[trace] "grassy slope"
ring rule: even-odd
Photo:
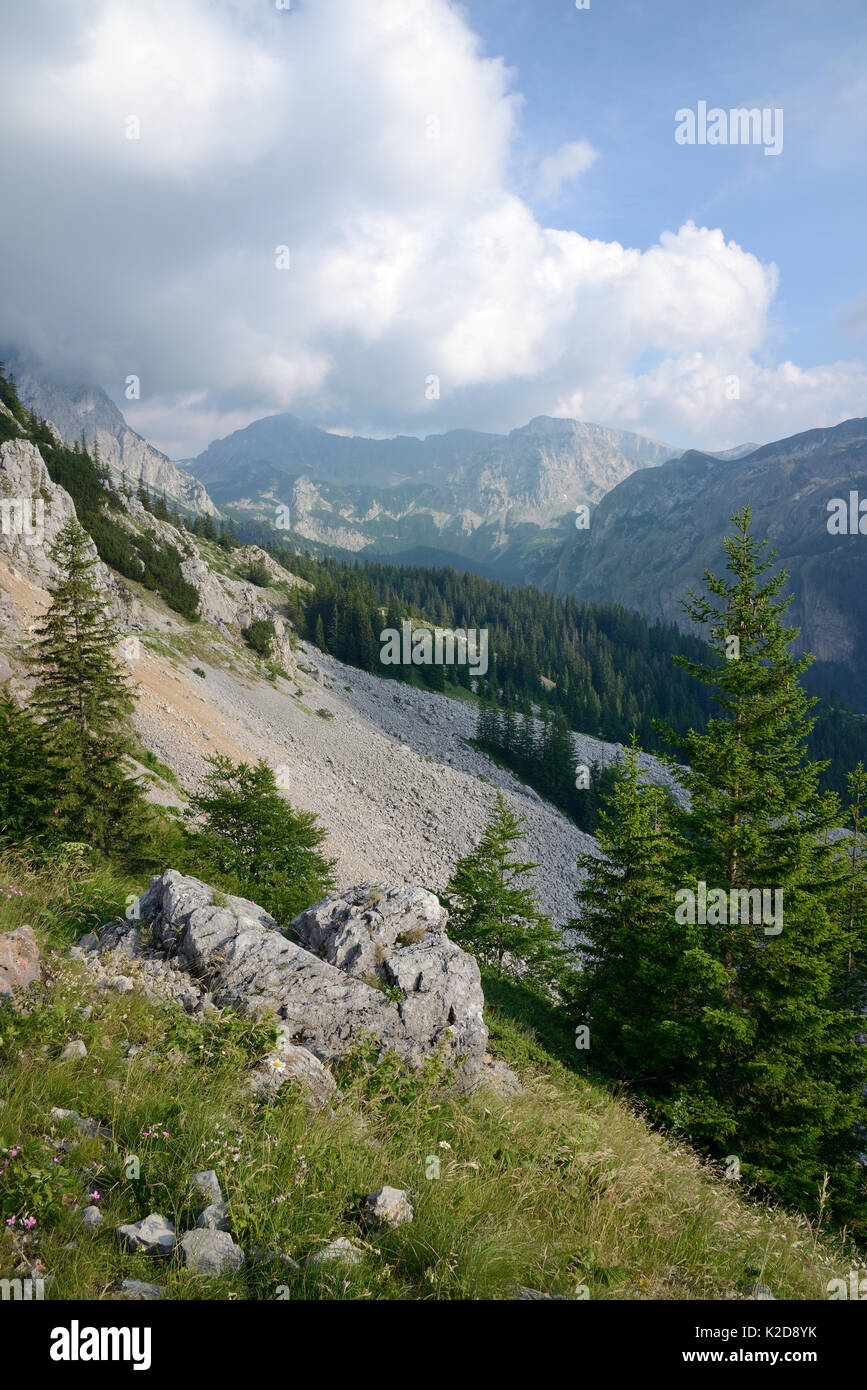
[[[489,1019],[495,1051],[520,1071],[525,1093],[508,1101],[487,1093],[468,1100],[448,1096],[434,1084],[356,1058],[336,1069],[343,1096],[333,1117],[313,1117],[289,1085],[267,1106],[243,1094],[244,1073],[267,1046],[262,1029],[225,1014],[220,1021],[200,1023],[176,1008],[95,989],[81,965],[63,957],[63,948],[77,935],[120,911],[128,893],[142,887],[110,872],[76,868],[74,860],[36,873],[15,862],[0,863],[0,931],[30,921],[44,945],[51,979],[30,1016],[0,1015],[0,1148],[24,1145],[0,1179],[0,1201],[14,1190],[10,1175],[32,1169],[27,1204],[37,1215],[38,1255],[55,1278],[54,1297],[108,1298],[123,1277],[164,1283],[172,1298],[275,1298],[281,1285],[292,1298],[491,1299],[507,1297],[514,1281],[572,1298],[583,1284],[592,1298],[714,1299],[761,1278],[779,1298],[824,1299],[828,1279],[858,1266],[842,1245],[818,1234],[805,1222],[750,1201],[686,1149],[652,1131],[624,1102],[573,1074],[554,1055],[545,1018],[532,1030],[511,1018],[509,990],[500,990]],[[113,1227],[157,1210],[184,1229],[195,1222],[187,1185],[193,1171],[216,1167],[230,1205],[236,1237],[245,1248],[276,1246],[300,1261],[340,1234],[367,1241],[365,1260],[353,1269],[331,1266],[294,1275],[268,1261],[210,1282],[189,1274],[175,1261],[156,1261],[120,1251]],[[365,1238],[356,1216],[363,1196],[386,1183],[414,1190],[415,1221],[395,1232]],[[75,1110],[111,1126],[115,1142],[77,1138],[61,1160],[46,1140],[76,1133],[48,1119],[52,1105]],[[106,1222],[97,1232],[77,1230],[75,1206],[95,1186]],[[16,1239],[7,1227],[0,1236],[0,1278],[14,1275]],[[61,1047],[79,1033],[89,1049],[86,1060],[59,1062]],[[440,1178],[425,1178],[429,1155],[440,1158]],[[140,1177],[127,1177],[129,1155],[139,1158]],[[124,1057],[129,1041],[144,1045],[133,1062]],[[24,894],[5,897],[7,882]]]

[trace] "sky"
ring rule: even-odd
[[[862,0],[733,0],[711,6],[687,0],[442,0],[63,0],[6,0],[0,56],[0,180],[0,340],[37,355],[50,369],[101,383],[137,431],[172,457],[189,460],[214,440],[262,416],[285,410],[333,431],[381,436],[465,428],[506,432],[543,413],[635,430],[676,446],[717,449],[773,439],[867,413],[867,7]],[[755,143],[722,142],[733,107],[767,111],[767,133]],[[699,144],[700,103],[711,115],[714,137]]]

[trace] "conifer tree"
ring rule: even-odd
[[[831,1201],[843,1212],[856,1185],[854,1125],[862,1114],[866,1051],[857,1045],[858,1020],[839,998],[840,969],[848,944],[842,922],[829,903],[839,877],[827,832],[841,820],[837,796],[817,790],[821,766],[804,755],[815,702],[804,693],[799,679],[812,657],[795,658],[789,649],[798,632],[782,622],[789,598],[781,593],[787,574],[766,575],[774,557],[750,534],[750,510],[733,515],[734,534],[725,540],[728,579],[705,573],[706,595],[691,594],[684,606],[693,622],[708,627],[716,663],[679,659],[696,677],[712,687],[720,711],[703,732],[672,739],[690,767],[681,776],[691,802],[673,814],[679,849],[675,879],[680,890],[723,889],[729,906],[708,911],[700,948],[716,960],[719,971],[703,1002],[703,1039],[697,1054],[697,1079],[681,1097],[677,1118],[689,1134],[741,1156],[744,1173],[801,1205],[814,1202],[826,1172],[831,1174]],[[765,890],[775,910],[758,918],[756,893]],[[777,922],[777,891],[783,910]]]
[[[840,890],[834,897],[841,915],[845,942],[845,955],[840,993],[844,1006],[863,1013],[867,1008],[867,776],[863,764],[859,763],[849,775],[848,837],[843,843],[844,848]]]
[[[0,688],[0,832],[0,843],[19,845],[40,837],[46,828],[45,803],[50,790],[46,765],[47,753],[43,729],[26,709],[20,708],[10,693],[7,684]]]
[[[674,856],[668,799],[660,786],[642,784],[635,742],[622,760],[610,768],[595,831],[599,854],[581,853],[577,861],[583,879],[576,895],[581,917],[568,924],[583,937],[578,952],[581,966],[569,1008],[575,1024],[590,1029],[586,1057],[595,1070],[627,1082],[644,1096],[655,1101],[655,1112],[660,1119],[691,1076],[690,1060],[698,1034],[697,1000],[702,982],[714,980],[714,963],[702,950],[697,930],[674,931],[671,868]]]
[[[44,722],[50,778],[49,804],[51,824],[68,839],[80,839],[110,853],[128,844],[138,834],[144,802],[140,787],[127,773],[124,760],[129,748],[127,721],[135,703],[121,663],[114,651],[119,637],[106,611],[106,600],[95,579],[96,561],[89,538],[73,517],[58,532],[52,556],[59,568],[59,576],[48,584],[52,604],[36,629],[36,640],[28,658],[37,676],[32,705]]]
[[[190,797],[190,812],[199,819],[189,832],[195,861],[210,864],[229,889],[254,899],[285,923],[300,911],[325,896],[333,885],[334,861],[321,853],[320,847],[328,835],[312,812],[296,811],[279,792],[273,771],[263,762],[234,764],[227,756],[217,754],[206,759],[211,769],[204,779],[206,789]]]
[[[538,866],[533,862],[513,858],[517,846],[526,837],[525,818],[509,807],[498,789],[497,804],[474,851],[459,860],[443,897],[450,914],[449,933],[456,942],[496,969],[497,974],[528,975],[539,983],[555,983],[560,977],[565,965],[561,935],[551,925],[551,918],[541,912],[529,886],[523,882]]]

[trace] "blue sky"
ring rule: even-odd
[[[549,148],[584,137],[601,153],[596,165],[554,202],[532,202],[538,215],[554,226],[577,228],[586,235],[642,247],[653,244],[662,228],[675,229],[688,219],[722,227],[726,236],[780,269],[780,288],[776,305],[774,358],[792,354],[800,363],[864,355],[867,309],[857,336],[841,322],[867,291],[867,8],[862,0],[733,0],[713,5],[677,0],[590,0],[590,10],[579,11],[564,0],[470,0],[466,11],[490,54],[501,54],[513,69],[525,103],[515,161],[518,180],[523,160],[531,167]],[[782,155],[766,157],[759,148],[678,146],[673,139],[675,109],[694,106],[703,98],[710,106],[783,108],[785,140]]]
[[[459,427],[507,431],[542,413],[642,431],[673,445],[719,448],[776,438],[867,413],[867,277],[863,212],[867,127],[867,9],[861,0],[741,0],[710,6],[678,0],[592,0],[585,11],[564,0],[294,0],[290,11],[261,0],[31,0],[6,19],[0,63],[0,119],[13,136],[0,145],[0,179],[15,195],[0,226],[0,339],[38,355],[53,369],[99,380],[139,432],[178,459],[257,418],[284,410],[330,429],[365,434],[428,433]],[[783,150],[770,157],[759,146],[676,143],[675,111],[706,106],[783,109]],[[141,383],[137,398],[123,394],[130,375]]]

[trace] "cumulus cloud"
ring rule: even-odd
[[[866,370],[844,364],[804,369],[763,365],[778,271],[715,229],[687,223],[642,250],[545,227],[513,186],[511,157],[523,109],[514,76],[498,58],[486,56],[462,9],[446,0],[323,0],[281,11],[255,0],[66,0],[31,0],[0,56],[0,118],[17,135],[0,146],[7,215],[0,226],[0,337],[99,380],[122,405],[131,424],[176,457],[192,456],[212,438],[264,414],[286,409],[327,426],[380,434],[456,427],[509,428],[538,413],[572,414],[670,437],[685,430],[706,441],[766,437],[856,414]],[[596,157],[587,141],[575,140],[541,162],[537,182],[551,198]],[[141,403],[122,400],[122,381],[132,372],[142,379]],[[737,402],[725,396],[725,381],[735,374],[743,384]],[[426,390],[431,375],[439,379],[438,399]]]

